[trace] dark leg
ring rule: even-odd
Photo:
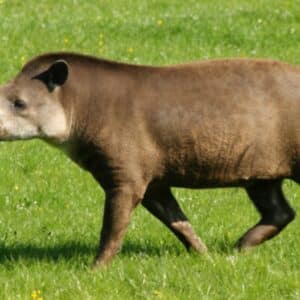
[[[247,188],[247,192],[257,209],[261,215],[261,219],[254,227],[247,231],[239,241],[237,246],[241,249],[248,248],[258,245],[265,241],[275,236],[289,223],[294,219],[295,213],[286,200],[282,192],[281,181],[261,181]]]
[[[130,218],[133,210],[136,206],[139,200],[133,190],[126,188],[118,188],[106,192],[105,208],[99,248],[95,263],[95,265],[104,265],[108,263],[113,257],[116,253],[120,247],[123,240],[124,235],[130,221]]]
[[[169,187],[161,186],[153,186],[148,188],[148,189],[141,204],[151,213],[166,225],[179,239],[184,245],[188,249],[191,247],[198,252],[203,253],[208,250],[204,244],[196,234],[192,227],[187,218],[179,206],[176,200],[173,196],[171,192]]]

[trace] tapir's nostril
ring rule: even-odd
[[[20,99],[16,99],[13,103],[14,108],[17,110],[24,110],[27,106],[27,105],[25,101]]]

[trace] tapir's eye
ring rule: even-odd
[[[13,105],[16,110],[24,110],[27,106],[26,102],[24,100],[18,99],[16,99],[13,101]]]

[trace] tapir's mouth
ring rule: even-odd
[[[66,134],[62,134],[53,136],[48,136],[41,127],[27,124],[27,126],[21,126],[25,124],[18,124],[18,122],[11,123],[0,120],[0,141],[10,141],[23,140],[38,139],[42,139],[51,144],[63,144],[68,140],[68,136]]]
[[[11,121],[0,120],[0,141],[8,141],[21,140],[25,140],[32,139],[38,137],[38,133],[37,129],[33,126],[28,126],[28,124],[27,123],[27,128],[21,124],[16,121],[15,122]]]

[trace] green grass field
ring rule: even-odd
[[[237,253],[233,251],[233,244],[243,232],[257,221],[258,215],[242,189],[226,189],[195,191],[178,189],[174,191],[194,227],[210,249],[209,254],[203,257],[188,253],[166,228],[141,208],[137,208],[122,249],[108,270],[92,271],[90,267],[97,247],[103,208],[103,192],[91,176],[72,163],[64,154],[40,141],[0,143],[0,299],[106,299],[300,299],[300,217],[296,219],[286,230],[275,239],[248,253]],[[7,81],[17,72],[25,61],[35,55],[44,52],[60,50],[75,51],[127,62],[160,65],[202,59],[225,57],[265,57],[283,60],[300,65],[300,0],[273,1],[161,0],[96,1],[64,0],[44,0],[36,1],[0,0],[0,83]],[[285,192],[296,211],[300,212],[300,187],[288,180],[285,184]]]

